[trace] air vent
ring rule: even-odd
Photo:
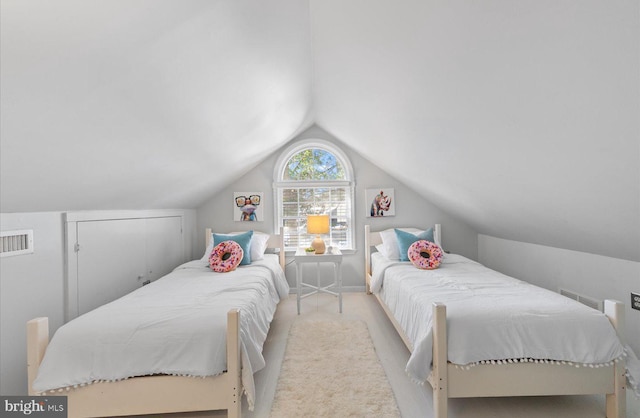
[[[33,253],[33,230],[20,230],[16,231],[4,231],[0,232],[0,256],[3,257],[21,255]]]
[[[559,291],[560,294],[575,300],[599,311],[603,311],[603,302],[592,298],[567,289],[560,288]]]

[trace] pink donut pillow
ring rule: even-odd
[[[228,272],[234,270],[239,265],[243,258],[244,253],[242,248],[236,241],[227,240],[220,243],[214,247],[209,258],[210,268],[216,272]]]
[[[408,250],[408,257],[414,266],[420,269],[434,269],[438,268],[442,257],[442,251],[438,245],[432,242],[425,240],[418,240],[411,245]]]

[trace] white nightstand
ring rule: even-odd
[[[341,272],[342,252],[337,248],[332,248],[332,251],[320,255],[314,254],[307,254],[303,248],[299,248],[295,254],[296,272],[297,300],[297,304],[298,314],[300,314],[300,300],[309,296],[320,293],[327,293],[338,297],[339,301],[339,312],[342,313],[342,276]],[[320,263],[333,263],[334,267],[334,282],[328,286],[320,287]],[[317,267],[317,286],[302,282],[302,265],[305,263],[316,263]],[[302,287],[308,287],[314,290],[310,293],[302,294]],[[329,290],[336,287],[335,291]]]

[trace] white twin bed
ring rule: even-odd
[[[28,369],[30,394],[55,394],[68,396],[69,417],[110,416],[227,409],[230,417],[240,417],[242,393],[246,393],[250,409],[254,401],[253,373],[265,367],[262,349],[278,302],[290,292],[283,270],[284,257],[282,233],[270,237],[266,246],[279,249],[281,254],[264,254],[261,259],[226,273],[214,273],[202,259],[183,264],[166,276],[123,297],[74,319],[60,328],[48,344],[47,318],[38,318],[28,322]],[[211,231],[207,230],[207,238],[211,239]]]
[[[420,383],[428,381],[433,389],[435,418],[447,417],[447,399],[459,397],[517,396],[575,394],[606,394],[606,417],[625,418],[625,360],[637,361],[619,337],[624,327],[622,303],[605,300],[604,314],[558,294],[501,274],[459,255],[445,254],[440,267],[434,270],[420,270],[409,262],[390,259],[381,253],[389,243],[383,243],[383,238],[390,239],[389,231],[371,232],[367,224],[365,231],[367,289],[375,295],[411,352],[406,370],[410,377]],[[440,225],[435,225],[434,241],[441,246]],[[381,252],[372,252],[372,247],[377,247]]]

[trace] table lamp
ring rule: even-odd
[[[329,233],[330,229],[330,220],[329,215],[307,215],[307,233],[316,235],[315,239],[311,242],[311,247],[315,249],[315,254],[324,254],[326,247],[324,242],[320,236],[320,234],[325,234]]]

